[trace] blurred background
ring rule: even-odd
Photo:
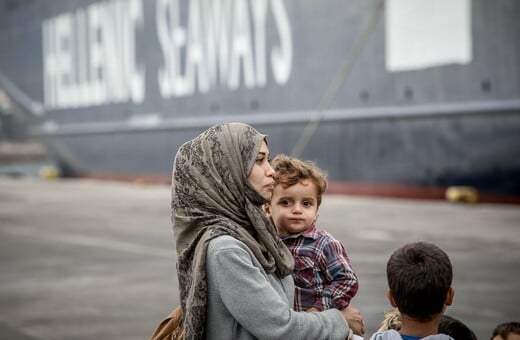
[[[19,178],[122,180],[131,183],[169,185],[173,155],[181,144],[216,123],[234,121],[246,122],[268,135],[271,154],[283,153],[313,160],[329,173],[329,193],[353,196],[514,205],[520,203],[520,4],[515,0],[325,0],[106,0],[0,0],[0,176]]]

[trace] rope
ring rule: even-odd
[[[328,109],[346,80],[356,62],[359,58],[368,40],[372,34],[384,10],[384,0],[381,0],[377,6],[362,32],[359,38],[356,42],[354,46],[349,52],[340,70],[332,80],[322,98],[317,108],[317,111],[313,118],[308,122],[290,154],[294,157],[300,157],[315,132],[327,109]]]

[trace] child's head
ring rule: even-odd
[[[395,251],[387,262],[387,276],[389,288],[388,297],[391,304],[399,309],[400,313],[408,316],[420,322],[426,322],[443,313],[445,306],[451,305],[453,299],[452,276],[452,266],[448,255],[436,245],[425,242],[408,243]]]
[[[520,322],[513,321],[509,322],[502,323],[496,326],[491,335],[491,340],[520,340]]]
[[[447,315],[443,315],[440,320],[439,325],[438,332],[444,334],[448,335],[457,340],[477,340],[475,333],[466,325],[461,321],[453,317]]]
[[[278,155],[272,162],[272,166],[275,171],[275,186],[270,203],[266,205],[265,209],[267,214],[272,220],[281,236],[286,236],[300,233],[308,229],[314,222],[325,191],[327,187],[326,174],[311,161],[304,161],[283,155]]]

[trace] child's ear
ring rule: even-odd
[[[265,203],[263,206],[263,209],[265,213],[268,218],[271,218],[272,214],[271,209],[271,207],[269,203]]]
[[[397,304],[396,304],[391,292],[390,289],[388,289],[386,294],[389,302],[390,303],[392,307],[396,308],[398,307]]]
[[[445,305],[448,306],[452,305],[454,297],[454,288],[452,287],[450,287],[448,291],[446,296]]]

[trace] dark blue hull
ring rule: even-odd
[[[0,2],[0,70],[3,89],[16,105],[2,110],[17,112],[27,123],[29,135],[40,139],[64,174],[78,176],[141,178],[169,178],[174,154],[181,143],[216,123],[226,121],[246,121],[269,135],[271,152],[291,154],[313,160],[328,171],[330,181],[337,183],[364,183],[375,187],[394,184],[430,188],[465,185],[487,192],[520,196],[520,22],[520,2],[513,0],[458,0],[448,5],[456,20],[424,23],[424,36],[408,36],[399,24],[403,10],[397,2],[328,0],[324,2],[292,0],[244,1],[115,0],[102,2],[79,1]],[[433,8],[422,8],[427,12],[434,18]],[[417,52],[413,49],[425,41]]]

